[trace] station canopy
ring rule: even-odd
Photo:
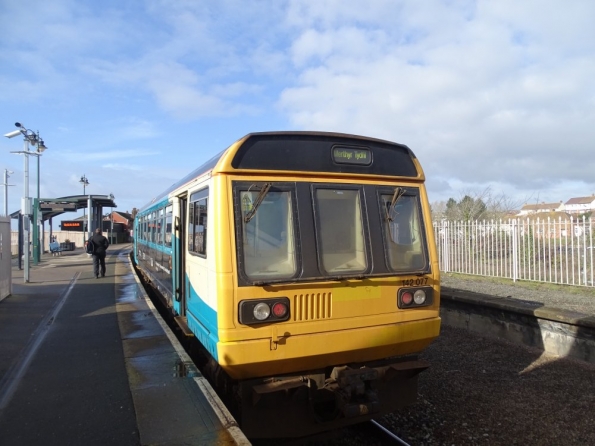
[[[40,198],[39,203],[43,222],[66,212],[73,212],[88,207],[88,200],[91,199],[91,207],[94,208],[117,208],[113,195],[77,195],[57,198]],[[11,214],[11,218],[18,218],[20,211],[16,211]]]

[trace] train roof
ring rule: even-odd
[[[238,140],[169,187],[141,209],[145,209],[167,198],[169,194],[195,178],[214,170],[231,173],[239,169],[256,170],[334,172],[340,173],[361,174],[364,167],[368,170],[374,156],[374,169],[371,173],[379,175],[424,178],[420,166],[414,162],[416,155],[405,145],[380,139],[357,135],[328,132],[300,131],[252,132]],[[323,157],[319,156],[322,149],[330,155]],[[356,152],[363,154],[358,159]],[[329,148],[334,148],[332,154]]]

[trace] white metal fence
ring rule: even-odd
[[[514,280],[522,280],[590,287],[594,287],[595,225],[593,218],[572,218],[566,219],[533,218],[490,221],[453,222],[449,221],[433,222],[441,271],[477,275],[507,278]]]

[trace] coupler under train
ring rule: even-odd
[[[408,357],[399,359],[391,359],[363,364],[352,364],[315,373],[243,381],[238,383],[236,400],[239,404],[237,417],[243,432],[250,438],[295,438],[315,434],[366,421],[414,403],[417,397],[417,382],[418,374],[430,366],[428,362]]]

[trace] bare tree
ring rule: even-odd
[[[510,216],[511,212],[517,209],[523,201],[516,201],[509,197],[503,194],[494,194],[489,186],[479,193],[470,191],[461,193],[461,197],[458,201],[452,197],[446,202],[438,202],[431,204],[433,219],[438,220],[445,219],[455,221],[488,220],[494,219],[494,220],[506,218]]]

